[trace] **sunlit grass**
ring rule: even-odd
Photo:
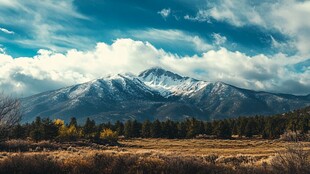
[[[0,152],[0,166],[4,167],[7,171],[14,172],[14,165],[22,166],[27,165],[33,166],[32,168],[27,166],[25,169],[19,166],[16,170],[28,170],[31,174],[33,168],[39,168],[41,165],[34,165],[27,161],[45,160],[45,162],[39,163],[46,166],[37,170],[40,171],[50,168],[57,167],[53,171],[60,173],[66,173],[67,170],[71,173],[98,173],[99,171],[105,173],[117,173],[118,170],[130,173],[135,173],[143,171],[145,173],[152,173],[152,171],[156,171],[160,173],[171,173],[194,170],[198,172],[213,171],[231,173],[245,173],[249,170],[258,173],[274,170],[272,162],[279,158],[279,154],[286,154],[287,150],[286,147],[296,145],[296,143],[276,140],[218,140],[196,139],[131,139],[129,140],[119,140],[120,146],[110,146],[94,144],[84,144],[79,142],[70,144],[42,142],[34,143],[30,141],[10,141],[7,143],[11,146],[15,144],[15,150],[19,143],[23,147],[24,151],[5,151]],[[310,152],[310,142],[299,143],[303,148],[303,152]],[[32,144],[41,147],[36,150],[31,149],[27,152],[25,148]],[[1,169],[0,173],[5,170]]]

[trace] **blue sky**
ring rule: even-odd
[[[117,73],[127,71],[137,73],[151,66],[160,66],[177,72],[181,74],[209,81],[223,81],[239,87],[256,90],[304,95],[310,93],[310,70],[309,65],[310,59],[310,23],[310,2],[298,0],[249,1],[243,0],[239,1],[225,0],[216,1],[196,0],[191,1],[179,0],[134,0],[130,1],[122,0],[69,0],[65,1],[55,0],[38,1],[34,0],[0,0],[0,86],[4,91],[25,96],[82,82],[101,77],[109,73]]]

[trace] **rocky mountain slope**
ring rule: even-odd
[[[202,81],[188,77],[183,77],[179,75],[161,68],[151,68],[143,72],[137,76],[130,74],[121,74],[111,75],[95,80],[89,82],[42,93],[22,99],[23,108],[25,115],[23,119],[24,122],[32,121],[37,116],[55,118],[60,118],[66,120],[73,116],[77,117],[81,121],[89,117],[99,122],[133,119],[141,120],[150,119],[167,119],[180,120],[189,117],[195,117],[199,119],[207,120],[234,117],[242,115],[266,115],[280,113],[310,105],[310,96],[297,96],[285,94],[277,94],[265,92],[259,92],[243,89],[220,82],[212,82]]]

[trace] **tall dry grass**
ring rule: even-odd
[[[271,162],[271,166],[273,170],[276,173],[297,174],[308,174],[310,173],[310,169],[309,152],[304,150],[304,148],[301,144],[297,143],[293,146],[288,146],[285,152],[277,153],[277,155],[273,158]]]
[[[43,173],[56,173],[63,174],[61,173],[84,174],[84,173],[91,174],[109,174],[126,173],[130,174],[139,173],[143,174],[154,173],[162,174],[177,173],[183,174],[194,173],[208,173],[212,174],[219,173],[233,173],[249,173],[253,174],[263,172],[262,168],[258,167],[250,167],[240,166],[236,168],[235,167],[221,164],[214,164],[197,157],[188,157],[154,156],[143,156],[136,154],[115,155],[111,154],[96,154],[86,157],[70,158],[59,160],[47,155],[26,155],[21,153],[13,156],[9,156],[0,162],[0,174],[11,173],[36,174]]]
[[[310,173],[309,149],[306,150],[303,145],[296,143],[285,143],[292,145],[284,151],[281,149],[275,156],[267,158],[264,156],[255,156],[243,154],[230,154],[226,155],[214,153],[199,153],[188,155],[193,151],[186,151],[184,147],[189,147],[193,144],[200,145],[197,147],[205,147],[202,143],[211,142],[207,141],[195,141],[191,142],[176,142],[172,141],[166,142],[165,148],[170,147],[174,149],[178,147],[180,153],[169,153],[165,152],[161,153],[157,151],[144,149],[143,153],[137,151],[129,150],[130,148],[137,149],[137,146],[127,147],[126,151],[118,150],[125,148],[113,147],[102,147],[98,148],[95,146],[91,147],[88,143],[66,144],[59,144],[55,143],[51,148],[55,148],[61,146],[61,150],[47,151],[23,152],[0,152],[0,174],[13,173],[21,173],[26,174],[35,173],[70,173],[74,174],[85,173],[89,174],[96,173],[112,174],[117,173],[137,173],[141,174],[156,173],[164,174],[173,173],[212,173],[253,174],[266,173],[275,174],[279,173],[284,174],[299,173],[303,174]],[[246,143],[226,141],[216,141],[221,150],[227,147],[232,149],[239,148],[247,149],[245,145],[251,146],[247,140]],[[26,149],[32,146],[31,142],[23,141],[7,141],[4,147],[11,149]],[[50,142],[38,142],[35,146],[42,148],[48,148]],[[265,141],[258,147],[268,145]]]

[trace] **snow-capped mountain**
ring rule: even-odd
[[[67,121],[70,117],[75,116],[81,121],[89,117],[99,122],[122,120],[133,118],[140,120],[151,119],[169,119],[179,120],[188,117],[195,117],[206,120],[233,117],[243,115],[256,115],[261,114],[266,115],[271,114],[280,113],[310,105],[310,96],[298,96],[283,94],[276,94],[264,92],[258,92],[239,88],[220,82],[210,82],[202,81],[188,77],[183,77],[170,71],[167,71],[161,68],[152,68],[142,72],[137,76],[130,74],[121,74],[111,75],[95,80],[89,82],[42,93],[22,99],[23,106],[25,115],[23,121],[31,121],[37,116],[55,118],[61,118]]]
[[[78,117],[86,117],[90,116],[94,117],[101,116],[101,113],[106,113],[106,116],[113,116],[113,118],[120,118],[121,114],[126,114],[131,113],[133,117],[139,115],[140,109],[135,109],[141,106],[141,110],[145,109],[144,105],[150,105],[154,102],[155,103],[164,99],[158,92],[148,87],[135,76],[127,74],[119,74],[115,75],[111,75],[85,83],[63,88],[58,90],[50,91],[42,93],[22,99],[25,114],[24,121],[34,120],[32,119],[37,116],[55,118],[61,117],[66,120],[73,116]],[[108,118],[104,118],[104,120],[109,120]]]
[[[177,74],[165,70],[161,68],[152,68],[150,69],[145,71],[140,74],[139,77],[147,86],[156,90],[161,93],[164,97],[168,98],[169,96],[173,96],[178,95],[176,96],[185,95],[189,95],[198,91],[210,84],[209,82],[201,81],[191,78],[187,77],[183,77]]]

